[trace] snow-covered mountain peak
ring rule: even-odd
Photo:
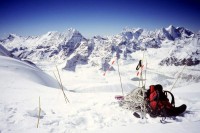
[[[58,33],[57,31],[50,31],[45,34],[43,35],[46,36],[52,36]]]
[[[65,31],[72,32],[79,32],[75,29],[73,28],[69,28]]]
[[[15,38],[16,35],[14,34],[9,34],[7,38],[10,40],[13,40],[11,39]]]
[[[164,28],[168,31],[170,31],[176,29],[175,26],[171,25],[170,25],[166,28]]]
[[[48,32],[45,34],[40,36],[39,39],[40,41],[38,42],[42,41],[41,45],[42,44],[47,41],[56,42],[60,42],[58,43],[64,42],[65,44],[65,42],[70,40],[71,39],[75,37],[77,37],[77,36],[82,38],[82,36],[79,31],[78,31],[75,29],[69,28],[71,29],[64,30],[66,31],[59,33],[61,32],[53,31]]]
[[[77,30],[73,28],[68,28],[70,29],[66,29],[62,34],[67,35],[72,35],[79,34],[81,33]]]
[[[98,36],[94,36],[92,39],[92,40],[96,40],[100,41],[103,40],[107,40],[108,38],[97,35]]]
[[[122,33],[129,32],[134,32],[132,33],[138,32],[142,33],[143,29],[138,27],[139,28],[124,28],[122,32]]]
[[[7,38],[7,39],[11,41],[15,39],[19,39],[21,37],[15,34],[11,33],[10,33]]]
[[[163,40],[166,39],[171,40],[171,38],[168,31],[164,28],[161,28],[161,29],[156,32],[158,33],[156,33],[159,38]]]
[[[113,37],[114,38],[122,38],[119,40],[122,40],[122,42],[125,41],[133,40],[137,40],[144,30],[140,28],[124,28],[122,32],[119,34]]]
[[[185,38],[189,38],[193,36],[194,34],[193,32],[183,27],[179,27],[175,28],[175,26],[171,25],[166,28],[161,28],[161,29],[156,31],[157,36],[161,39],[164,40],[165,40],[165,39],[174,41],[175,39],[180,38],[178,39]]]
[[[181,35],[179,31],[172,25],[171,25],[167,28],[166,29],[171,36],[173,40],[177,38],[181,37]]]
[[[188,38],[193,36],[195,34],[193,32],[183,27],[177,27],[177,29],[180,33],[182,37],[184,37]]]
[[[66,42],[71,41],[73,40],[77,42],[78,41],[82,40],[82,39],[86,37],[82,37],[84,36],[77,30],[72,28],[70,28],[66,30],[62,33],[60,33],[60,35],[64,41],[64,43],[68,43]]]
[[[59,33],[56,31],[50,31],[46,33],[40,36],[39,35],[39,40],[48,40],[57,36],[59,36]]]

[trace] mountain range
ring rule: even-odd
[[[135,59],[134,53],[138,51],[142,51],[152,49],[154,49],[158,51],[163,48],[170,48],[169,54],[158,58],[160,59],[158,65],[176,65],[174,66],[186,65],[191,66],[200,64],[200,32],[195,33],[183,27],[175,27],[171,25],[167,28],[163,28],[153,31],[149,31],[144,29],[138,28],[134,29],[126,28],[120,33],[116,35],[103,37],[104,36],[95,36],[91,38],[87,38],[83,36],[80,32],[74,29],[69,29],[61,33],[54,31],[49,32],[43,35],[37,36],[22,37],[15,34],[10,34],[4,39],[0,39],[0,44],[8,50],[10,54],[22,60],[29,60],[34,63],[41,63],[45,62],[54,63],[65,63],[64,69],[75,71],[77,65],[83,65],[88,64],[92,66],[97,66],[102,68],[105,70],[110,67],[109,62],[117,55],[118,59],[131,61]]]

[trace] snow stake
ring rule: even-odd
[[[39,109],[38,118],[37,125],[37,129],[39,127],[39,123],[41,110],[40,97],[39,95]]]
[[[61,89],[63,93],[64,97],[66,103],[69,102],[69,101],[64,91],[64,90],[61,79],[58,68],[57,67],[56,65],[57,72],[59,76],[59,80],[58,79],[55,74],[53,71],[53,73]],[[59,81],[60,80],[60,83]]]

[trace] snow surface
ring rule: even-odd
[[[58,76],[55,67],[49,66],[43,66],[49,75],[48,75],[39,69],[24,62],[8,57],[0,56],[0,124],[0,133],[12,133],[43,132],[58,133],[62,132],[71,133],[107,133],[116,132],[120,133],[124,132],[128,133],[137,132],[147,133],[145,132],[166,133],[170,132],[193,133],[198,133],[200,128],[200,83],[181,78],[177,83],[178,83],[172,91],[174,93],[176,101],[176,107],[184,103],[187,105],[187,109],[185,113],[174,118],[166,118],[166,124],[160,124],[161,118],[151,118],[148,114],[146,119],[140,119],[136,118],[132,115],[132,111],[122,109],[118,104],[117,100],[114,99],[115,95],[121,95],[121,89],[117,71],[112,71],[108,71],[104,77],[103,75],[103,71],[90,66],[91,65],[77,66],[76,72],[72,72],[61,69],[64,66],[58,65],[63,83],[66,88],[65,92],[70,102],[66,104],[64,100],[63,95],[56,80],[49,76],[50,74],[53,78],[53,71]],[[156,62],[150,59],[148,60],[152,62],[148,64],[147,75],[147,85],[159,83],[163,85],[165,89],[170,89],[178,74],[183,66],[174,67],[155,66]],[[132,81],[136,74],[135,68],[137,64],[137,61],[129,63],[123,60],[119,60],[123,86],[125,94],[129,92],[137,86],[138,86],[138,82]],[[198,77],[200,74],[199,65],[197,68],[188,66],[184,72],[190,72]],[[41,111],[39,127],[36,129],[38,117],[39,96],[41,101]],[[158,53],[152,48],[148,53],[149,58]],[[134,57],[140,59],[141,53],[136,52]],[[117,70],[117,66],[116,63],[112,66]]]

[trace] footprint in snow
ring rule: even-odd
[[[29,116],[38,118],[39,116],[39,110],[40,109],[36,108],[33,110],[27,111],[27,115]],[[41,119],[47,114],[42,110],[41,110],[40,115],[40,119]]]

